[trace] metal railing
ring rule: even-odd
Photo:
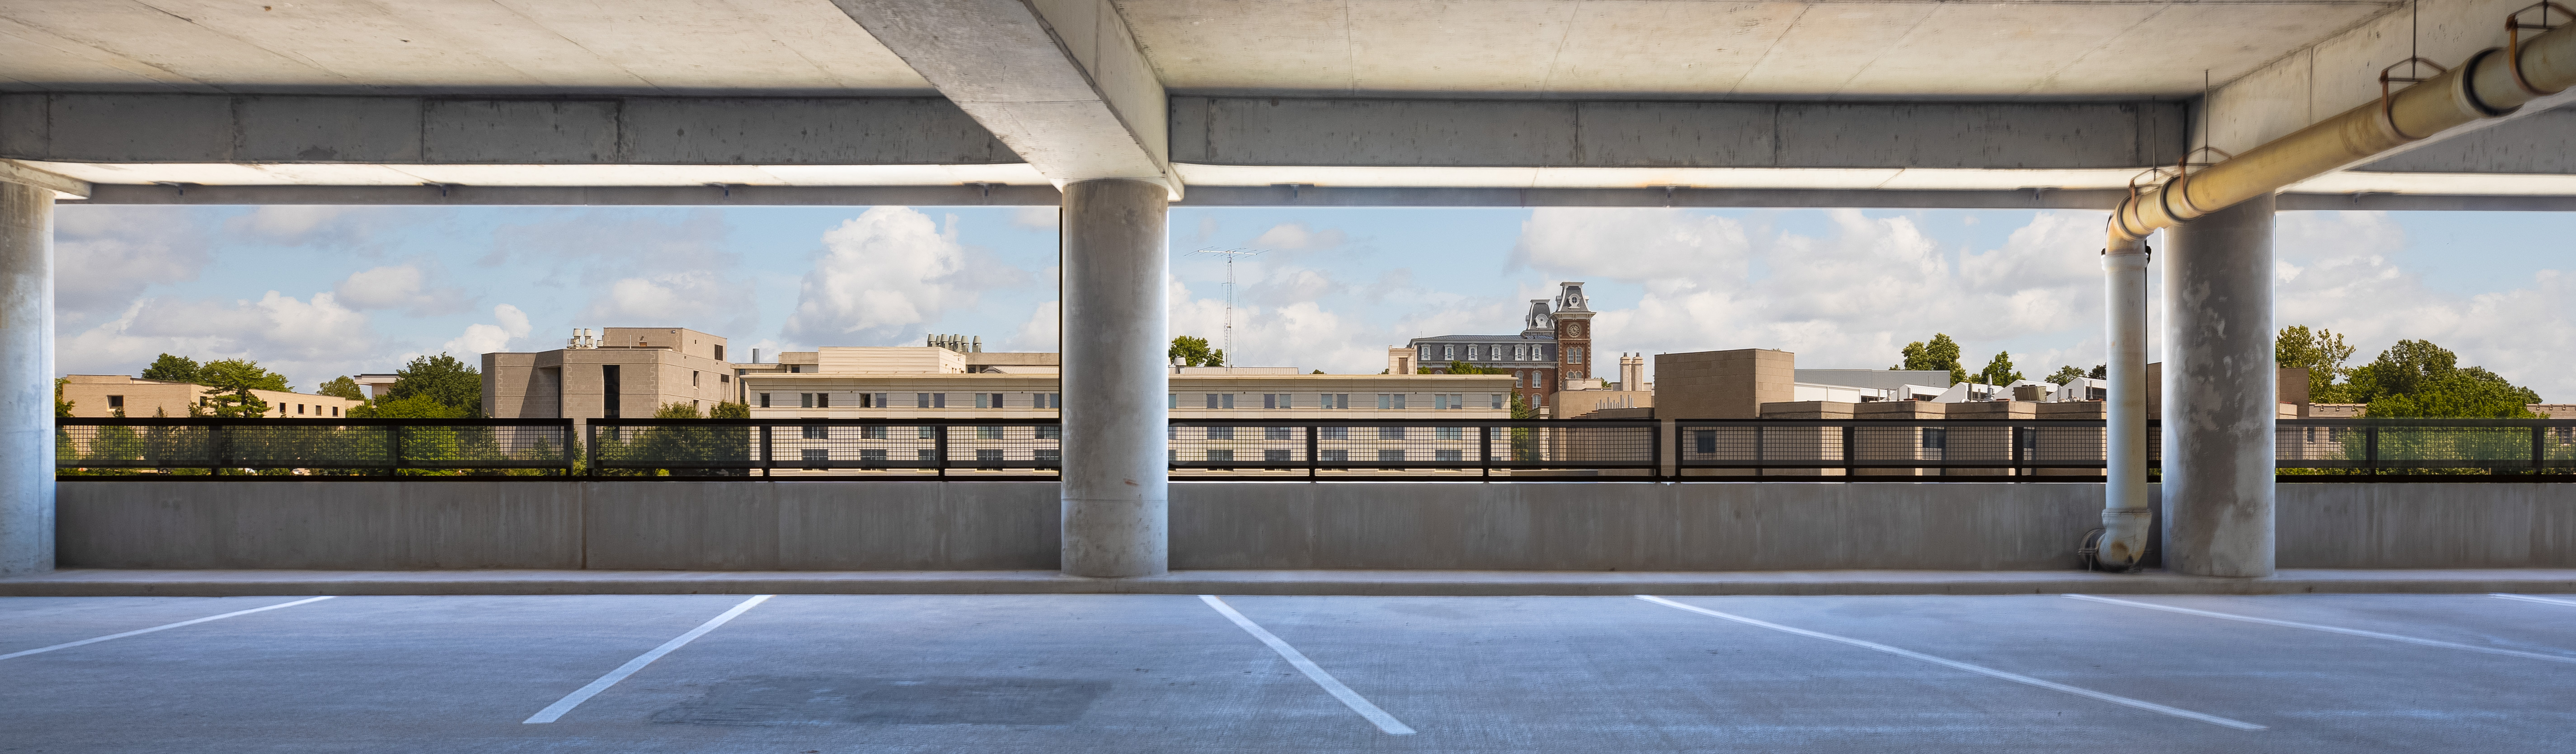
[[[308,478],[371,476],[469,476],[570,474],[574,468],[572,420],[554,419],[298,419],[189,417],[185,418],[57,418],[56,457],[58,476],[208,475],[292,476]]]
[[[365,477],[575,476],[596,479],[1054,479],[1062,462],[1062,426],[1054,419],[941,421],[912,419],[629,419],[573,420],[139,419],[58,418],[57,466],[62,477],[137,478],[202,475],[313,479]],[[1323,480],[1874,481],[2088,481],[2103,475],[2104,424],[2097,420],[1987,419],[1903,420],[1261,420],[1171,419],[1168,464],[1173,479]],[[2284,419],[2277,422],[2276,453],[2280,481],[2576,481],[2576,420],[2450,420]],[[2160,468],[2160,427],[2150,422],[2150,467]]]

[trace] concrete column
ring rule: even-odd
[[[1062,396],[1061,569],[1072,576],[1129,577],[1161,574],[1168,570],[1167,417],[1167,189],[1155,183],[1114,179],[1072,183],[1064,187],[1061,221],[1061,386]]]
[[[0,181],[0,577],[52,571],[55,563],[55,508],[53,400],[54,354],[52,217],[54,201],[52,190]]]
[[[2272,299],[2274,199],[2265,195],[2169,229],[2165,259],[2166,360],[2163,370],[2163,563],[2168,571],[2192,575],[2243,577],[2271,576],[2275,566],[2274,449],[2277,388],[2271,315]]]

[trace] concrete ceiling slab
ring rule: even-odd
[[[1280,95],[1387,93],[1411,96],[1520,97],[2007,97],[2186,96],[2200,92],[2204,68],[2221,83],[2403,4],[2394,0],[2030,0],[1966,3],[1895,0],[1716,1],[1620,0],[1119,0],[1118,5],[1171,91],[1189,94]]]
[[[927,82],[826,0],[622,0],[612,3],[570,3],[539,0],[457,0],[385,3],[362,0],[13,0],[0,3],[0,91],[215,91],[239,93],[588,94],[727,94],[739,96],[931,93]]]

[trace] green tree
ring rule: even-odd
[[[697,405],[690,403],[671,402],[664,404],[658,408],[652,418],[659,419],[698,419],[705,418]]]
[[[2366,403],[2365,416],[2372,418],[2537,418],[2526,406],[2541,401],[2536,392],[2513,384],[2483,367],[2459,367],[2454,353],[2427,341],[2401,340],[2369,364],[2350,370],[2351,380],[2345,387],[2349,401]]]
[[[54,393],[55,417],[67,417],[72,416],[72,411],[76,402],[64,399],[65,388],[68,383],[68,378],[57,378]]]
[[[2022,373],[2016,371],[2008,352],[2000,351],[1977,375],[1978,381],[1983,384],[1998,386],[2003,386],[2026,379]]]
[[[363,401],[367,399],[362,388],[352,377],[342,376],[324,383],[317,388],[317,394],[343,398],[355,401]]]
[[[1929,342],[1912,342],[1902,349],[1902,363],[1889,369],[1894,370],[1940,370],[1949,372],[1951,383],[1965,382],[1969,377],[1960,360],[1962,351],[1956,341],[1946,334],[1937,333]]]
[[[711,408],[709,412],[709,418],[720,419],[747,419],[751,418],[748,405],[743,403],[729,402],[720,402]]]
[[[2107,364],[2097,364],[2090,372],[2087,376],[2093,379],[2107,379],[2108,375]]]
[[[2342,335],[2322,328],[2312,330],[2303,324],[2282,328],[2275,340],[2276,366],[2283,368],[2307,368],[2308,372],[2310,401],[2326,403],[2353,402],[2349,385],[2338,385],[2336,380],[2349,376],[2352,371],[2344,366],[2356,349],[2346,344]]]
[[[259,366],[256,361],[238,358],[209,361],[197,369],[196,382],[205,388],[207,413],[220,417],[254,417],[266,415],[270,405],[253,394],[253,390],[287,391],[291,389],[284,376]]]
[[[397,379],[387,390],[385,398],[393,402],[422,396],[446,407],[458,418],[480,416],[482,408],[482,379],[478,370],[445,353],[416,357],[397,372]]]
[[[2084,371],[2071,365],[2061,366],[2057,372],[2048,377],[2046,381],[2061,386],[2068,384],[2078,379],[2082,379],[2088,377]]]
[[[193,359],[163,353],[139,375],[144,379],[170,382],[189,383],[197,383],[200,366]]]
[[[1206,339],[1193,336],[1178,336],[1173,339],[1166,357],[1177,361],[1181,366],[1198,367],[1226,366],[1224,352],[1220,349],[1213,349]]]

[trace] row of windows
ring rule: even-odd
[[[1317,459],[1324,463],[1351,462],[1350,451],[1334,449],[1317,450]],[[1375,451],[1376,461],[1387,463],[1421,459],[1408,459],[1406,449],[1381,449]],[[1271,449],[1262,451],[1262,462],[1293,463],[1293,451],[1284,449]],[[1210,462],[1229,462],[1238,460],[1231,449],[1210,449],[1203,452],[1203,460]],[[1463,450],[1435,450],[1429,460],[1447,462],[1464,462]],[[1168,459],[1175,462],[1182,461],[1181,450],[1172,450]]]
[[[864,462],[889,462],[894,460],[886,449],[866,449],[858,451],[858,460]],[[832,460],[830,449],[815,448],[801,450],[801,460],[808,462],[824,462]],[[1037,449],[1032,451],[1030,460],[1041,462],[1061,462],[1060,449]],[[913,451],[910,459],[923,464],[935,464],[940,460],[936,449],[918,449]],[[977,461],[998,462],[1008,460],[1002,449],[980,449],[975,451]]]
[[[1168,428],[1168,439],[1182,440],[1185,430],[1202,435],[1207,440],[1237,440],[1236,427],[1216,426],[1189,428],[1174,426]],[[1260,427],[1262,440],[1293,440],[1300,436],[1299,427]],[[1413,428],[1397,426],[1374,427],[1376,440],[1408,440],[1408,430]],[[1352,427],[1317,427],[1319,440],[1352,440]],[[1466,439],[1466,429],[1461,427],[1432,427],[1432,439],[1445,440]],[[1364,435],[1370,428],[1359,428]]]
[[[1455,344],[1423,344],[1418,348],[1421,359],[1427,364],[1434,361],[1547,361],[1551,359],[1549,346],[1537,344],[1469,344],[1462,347]],[[1567,354],[1576,362],[1581,362],[1582,348],[1576,347]],[[1463,351],[1464,359],[1459,358]]]
[[[857,439],[892,439],[909,434],[910,439],[936,439],[938,428],[929,426],[894,428],[883,426],[859,426],[855,427],[840,427],[846,439],[848,431],[855,430]],[[809,425],[800,427],[801,439],[834,439],[832,433],[835,427],[827,425]],[[979,426],[973,428],[975,439],[995,440],[1007,439],[1004,426]],[[1032,426],[1034,440],[1061,440],[1061,426]]]
[[[961,407],[971,400],[973,407],[981,409],[1010,408],[1061,409],[1060,393],[1011,394],[1007,393],[981,393],[961,394],[939,393],[913,393],[912,398],[913,408],[946,409],[952,395],[971,396],[958,399]],[[884,393],[856,393],[857,408],[892,408],[896,405],[889,399],[902,394]],[[833,393],[797,393],[797,408],[831,408]],[[756,404],[761,408],[784,407],[775,404],[772,393],[759,393]],[[1012,395],[1027,395],[1025,400],[1014,399]]]
[[[1312,394],[1301,399],[1300,394],[1280,393],[1276,394],[1261,394],[1263,409],[1290,409],[1299,408],[1350,409],[1350,394]],[[1236,409],[1236,394],[1222,393],[1200,394],[1204,408],[1217,410]],[[1432,409],[1460,409],[1468,406],[1465,394],[1432,394]],[[1376,408],[1383,410],[1407,409],[1410,394],[1376,394]],[[1483,402],[1493,409],[1505,408],[1505,394],[1485,394]],[[1169,394],[1168,408],[1182,409],[1182,394]]]

